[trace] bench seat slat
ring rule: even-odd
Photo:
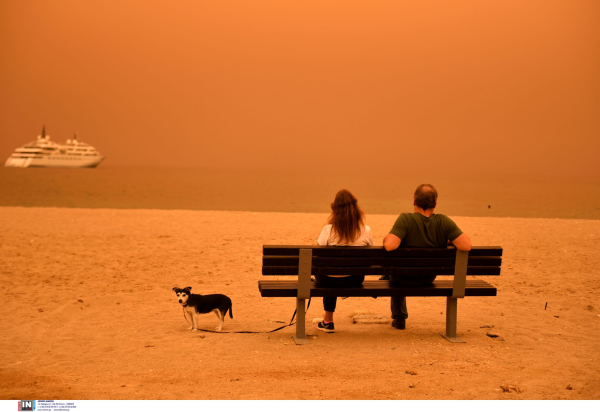
[[[449,258],[419,258],[397,257],[313,257],[312,262],[312,267],[368,267],[372,266],[393,267],[454,267],[455,263],[455,257]],[[263,256],[263,266],[298,266],[299,261],[299,257],[295,256]],[[502,257],[469,257],[468,262],[468,266],[500,266],[502,261]]]
[[[364,281],[361,287],[351,288],[328,288],[318,286],[315,282],[311,282],[311,297],[337,296],[346,297],[366,297],[399,295],[410,296],[443,296],[448,297],[452,295],[453,281],[449,280],[437,280],[430,286],[404,287],[392,287],[388,281]],[[297,281],[289,281],[259,281],[259,289],[262,297],[297,297]],[[494,286],[482,280],[467,280],[465,291],[465,296],[497,296],[497,290]]]
[[[430,276],[432,275],[441,276],[454,276],[454,267],[352,267],[312,267],[312,275],[320,274],[325,275],[361,275],[368,276],[399,275]],[[282,266],[278,267],[262,266],[262,274],[266,276],[298,276],[298,266]],[[467,268],[467,276],[500,276],[500,267],[484,266],[471,266]]]
[[[453,258],[457,255],[455,247],[441,248],[401,248],[391,251],[385,251],[382,246],[356,247],[322,246],[312,245],[303,246],[284,245],[263,245],[263,255],[268,256],[299,256],[299,249],[312,249],[313,257],[416,257],[426,257]],[[474,246],[469,253],[469,257],[498,256],[502,256],[503,247],[497,246]]]

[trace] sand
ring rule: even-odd
[[[440,336],[445,326],[445,300],[441,298],[409,298],[407,330],[397,331],[388,324],[352,324],[351,312],[365,310],[389,316],[389,298],[353,298],[340,301],[335,317],[336,334],[323,334],[309,320],[322,315],[322,302],[315,298],[307,314],[307,332],[314,338],[309,345],[297,346],[292,341],[293,327],[270,334],[217,334],[189,330],[171,288],[191,286],[196,293],[226,293],[233,301],[233,319],[226,319],[223,331],[269,331],[290,320],[296,302],[290,298],[261,298],[256,284],[261,278],[261,245],[266,244],[313,244],[327,216],[323,214],[156,210],[79,209],[0,207],[0,320],[0,399],[600,399],[600,221],[477,217],[453,217],[460,227],[471,236],[474,245],[501,245],[504,249],[502,276],[488,280],[498,287],[498,297],[470,297],[459,302],[458,333],[467,343],[453,345]],[[391,215],[368,215],[377,246],[396,218]],[[207,330],[217,326],[217,318],[209,313],[200,318]]]

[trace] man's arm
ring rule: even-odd
[[[463,233],[453,241],[452,242],[456,248],[457,250],[466,251],[470,251],[472,247],[471,241],[469,237],[464,233]],[[385,238],[384,240],[384,246],[385,244]]]
[[[383,247],[388,251],[394,250],[398,248],[400,246],[401,240],[399,237],[391,233],[390,233],[384,238],[383,243]]]

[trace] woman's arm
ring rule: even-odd
[[[326,225],[323,229],[317,241],[317,244],[322,246],[326,246],[328,243],[329,237],[330,235],[331,225]]]

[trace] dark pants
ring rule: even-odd
[[[436,277],[435,275],[433,276],[399,276],[397,277],[391,276],[390,282],[394,286],[404,287],[405,286],[426,286],[432,284]],[[406,296],[391,296],[391,305],[392,319],[406,319],[408,315],[406,304]]]
[[[357,287],[361,285],[364,280],[364,276],[351,276],[339,278],[335,277],[330,277],[326,275],[319,275],[315,275],[316,281],[319,286],[328,287]],[[334,312],[336,307],[337,297],[333,296],[334,297],[323,297],[324,310],[328,312]]]

